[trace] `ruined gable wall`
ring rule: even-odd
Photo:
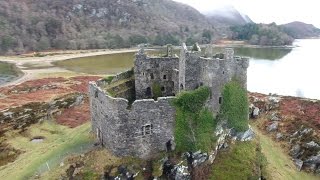
[[[92,117],[92,128],[95,133],[97,128],[101,130],[101,137],[100,142],[103,142],[103,145],[117,155],[122,156],[126,156],[130,155],[145,158],[154,152],[162,151],[166,149],[166,143],[173,137],[175,113],[175,109],[170,102],[174,97],[160,98],[156,101],[151,99],[137,100],[129,107],[127,99],[117,98],[113,98],[107,95],[94,83],[90,83],[90,101]],[[143,136],[142,127],[149,124],[153,126],[152,134]],[[98,98],[94,97],[98,91]]]
[[[222,101],[222,92],[224,85],[230,81],[234,76],[246,90],[247,86],[247,70],[249,63],[248,59],[242,58],[233,57],[233,51],[227,48],[225,59],[212,58],[208,58],[200,57],[200,52],[190,52],[184,53],[185,57],[185,68],[183,68],[180,61],[180,71],[185,70],[185,80],[183,83],[183,78],[179,78],[180,82],[178,83],[183,84],[185,81],[185,90],[193,90],[203,85],[210,87],[212,94],[207,105],[214,111],[212,112],[218,112],[220,108],[220,104]]]
[[[201,81],[205,85],[210,86],[212,95],[210,99],[210,104],[214,112],[218,112],[220,108],[220,104],[223,102],[222,96],[222,92],[225,85],[233,79],[231,78],[236,78],[240,83],[242,87],[246,89],[248,60],[246,59],[237,59],[239,60],[233,59],[209,59],[201,58],[202,66],[201,77]]]
[[[164,87],[163,94],[163,96],[171,96],[175,95],[178,91],[179,85],[178,87],[179,71],[178,72],[179,64],[179,57],[149,57],[144,54],[137,54],[136,57],[134,71],[135,75],[135,79],[136,99],[145,99],[154,97],[147,92],[147,88],[151,88],[152,93],[152,87],[154,83],[158,84],[162,87]]]
[[[185,85],[184,89],[187,90],[193,90],[200,86],[201,78],[202,65],[200,59],[200,52],[195,52],[193,53],[186,53],[185,68]]]

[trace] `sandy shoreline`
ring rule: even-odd
[[[4,87],[19,84],[29,80],[35,79],[41,75],[39,74],[49,73],[60,73],[75,74],[73,75],[79,74],[83,75],[84,74],[74,72],[55,66],[51,63],[58,61],[84,57],[97,56],[102,55],[122,53],[135,52],[139,50],[135,48],[131,49],[107,50],[97,50],[89,51],[91,50],[83,51],[59,51],[60,54],[53,55],[49,55],[42,57],[27,57],[26,55],[18,56],[0,56],[0,62],[10,63],[15,65],[17,69],[21,71],[20,75],[12,81],[0,85],[0,87]],[[27,67],[30,63],[33,67],[42,67],[40,68],[33,68],[31,69]]]

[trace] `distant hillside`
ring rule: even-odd
[[[307,38],[316,37],[320,37],[320,29],[316,28],[315,26],[311,24],[307,24],[302,22],[295,21],[287,24],[281,25],[281,26],[286,33],[293,37],[297,39]]]
[[[248,16],[241,13],[236,9],[232,6],[227,6],[210,12],[205,13],[207,14],[206,15],[210,21],[214,24],[217,24],[221,26],[227,26],[244,25],[248,23],[253,23],[253,22]]]
[[[116,48],[127,47],[142,43],[150,43],[161,45],[168,43],[174,44],[178,44],[180,40],[185,40],[189,37],[190,41],[199,41],[210,42],[213,38],[217,36],[213,27],[206,17],[193,8],[189,6],[169,0],[92,0],[88,1],[80,0],[1,0],[0,5],[0,53],[13,52],[36,51],[50,49],[79,49],[102,48]]]
[[[289,35],[285,32],[284,32],[282,27],[279,26],[274,23],[268,24],[261,24],[249,23],[251,24],[247,24],[239,26],[232,26],[230,29],[232,32],[231,38],[235,40],[244,40],[251,44],[256,45],[278,46],[287,45],[291,45],[294,39],[294,38]]]

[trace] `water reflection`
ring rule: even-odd
[[[264,93],[266,94],[270,93],[274,93],[282,95],[286,95],[320,99],[320,87],[318,84],[318,78],[320,77],[320,73],[319,69],[320,65],[320,60],[317,54],[317,49],[320,45],[320,40],[318,39],[308,40],[296,40],[294,44],[299,46],[293,49],[290,53],[285,56],[277,61],[272,61],[265,59],[250,59],[250,65],[248,69],[248,90],[250,91]]]
[[[235,54],[239,56],[245,56],[250,57],[256,59],[276,60],[278,60],[284,57],[292,51],[292,49],[290,48],[251,48],[242,47],[238,48],[235,48]]]

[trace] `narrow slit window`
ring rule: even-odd
[[[219,97],[219,104],[222,104],[222,97]]]
[[[152,79],[154,79],[154,74],[152,72],[150,75],[151,80]]]
[[[164,80],[168,78],[167,77],[166,75],[163,75],[163,78]]]

